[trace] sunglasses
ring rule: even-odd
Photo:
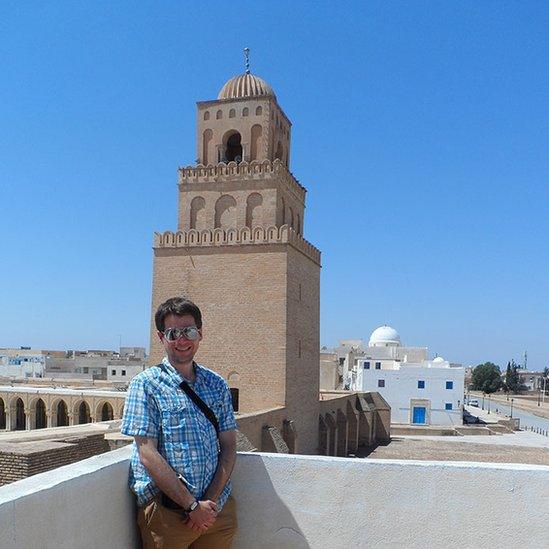
[[[174,342],[178,340],[182,337],[184,337],[188,340],[192,341],[196,341],[200,336],[199,329],[195,326],[189,326],[184,328],[169,328],[163,332],[166,339],[171,342]]]

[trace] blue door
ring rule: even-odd
[[[426,416],[426,408],[424,407],[413,407],[413,421],[412,419],[413,424],[425,424]]]

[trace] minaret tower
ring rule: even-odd
[[[155,234],[152,314],[162,301],[174,295],[186,295],[201,307],[204,317],[204,336],[197,360],[226,378],[242,413],[281,406],[296,428],[296,451],[303,453],[316,452],[318,436],[319,344],[319,294],[320,252],[302,237],[306,191],[289,171],[291,122],[279,105],[273,89],[262,79],[250,73],[247,54],[246,72],[227,81],[217,99],[197,102],[197,165],[179,169],[179,200],[178,231]],[[151,333],[151,363],[159,362],[162,352],[152,321]]]

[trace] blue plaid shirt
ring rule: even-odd
[[[218,464],[218,439],[213,425],[183,391],[179,386],[183,379],[165,357],[161,364],[147,369],[132,379],[126,398],[121,430],[124,435],[156,438],[159,452],[176,472],[182,474],[188,482],[188,489],[197,499],[201,498],[212,480]],[[220,431],[235,430],[236,425],[230,392],[225,380],[213,371],[196,364],[194,382],[191,386],[217,416]],[[161,492],[140,461],[137,448],[134,441],[131,463],[129,483],[137,498],[139,506],[144,505]],[[231,485],[228,481],[217,503],[220,510],[231,492]]]

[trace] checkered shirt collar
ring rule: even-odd
[[[203,379],[204,375],[204,368],[194,361],[193,361],[195,376],[195,381],[191,383],[182,376],[171,364],[168,358],[164,357],[161,363],[161,366],[165,371],[168,375],[175,386],[179,387],[182,381],[187,381],[191,386],[195,386],[199,384]]]

